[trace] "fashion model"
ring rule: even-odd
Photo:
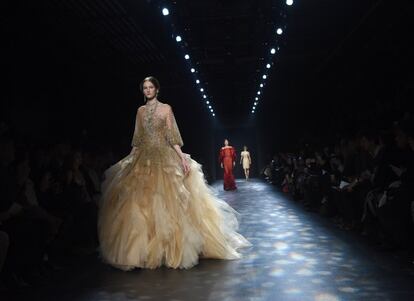
[[[134,268],[148,268],[153,269],[164,265],[171,268],[190,268],[198,263],[199,258],[236,259],[241,256],[236,249],[250,245],[248,241],[236,231],[238,224],[235,211],[225,202],[215,197],[205,181],[200,165],[181,150],[183,143],[171,106],[158,100],[158,95],[160,88],[159,82],[153,77],[146,77],[140,85],[146,103],[137,110],[131,153],[111,167],[105,173],[105,179],[103,183],[103,194],[100,205],[98,227],[101,255],[104,261],[117,268],[124,270],[130,270]]]
[[[235,182],[235,179],[233,173],[233,167],[235,166],[236,160],[236,151],[233,147],[229,145],[229,143],[228,139],[224,139],[224,146],[220,149],[220,153],[219,158],[220,164],[224,171],[224,182],[223,184],[224,190],[233,190],[237,189]]]
[[[250,153],[248,150],[247,146],[244,146],[244,150],[241,153],[240,159],[240,163],[242,166],[244,171],[245,177],[246,181],[247,180],[249,179],[249,175],[251,163],[251,158]]]

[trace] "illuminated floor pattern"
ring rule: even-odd
[[[234,261],[202,260],[198,266],[190,270],[173,270],[164,268],[156,270],[137,270],[130,272],[122,272],[102,264],[95,259],[78,267],[58,285],[36,292],[33,296],[43,300],[80,300],[84,301],[95,300],[107,301],[122,300],[189,300],[193,301],[202,300],[310,300],[323,301],[346,300],[414,300],[414,272],[412,267],[399,264],[389,253],[375,253],[367,245],[356,240],[355,235],[338,230],[328,221],[312,213],[304,212],[302,208],[267,184],[256,180],[248,182],[241,180],[237,182],[239,189],[235,192],[223,192],[219,182],[213,187],[220,195],[241,213],[241,233],[251,241],[254,246],[244,251],[245,259]]]

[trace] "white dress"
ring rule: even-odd
[[[132,144],[137,149],[104,172],[106,178],[103,184],[103,194],[100,206],[98,228],[101,254],[105,262],[123,270],[129,270],[137,267],[154,269],[163,265],[173,268],[190,268],[198,263],[199,257],[223,259],[237,259],[241,256],[237,249],[251,244],[242,236],[236,232],[238,225],[236,217],[237,212],[226,203],[215,197],[212,191],[205,181],[200,165],[188,156],[188,161],[191,169],[188,175],[184,175],[180,158],[172,145],[183,145],[181,137],[170,106],[160,103],[152,116],[148,116],[145,106],[140,107],[137,113],[135,131]]]
[[[250,153],[247,151],[242,151],[241,153],[242,163],[243,169],[249,169],[250,167],[251,161],[250,157]]]

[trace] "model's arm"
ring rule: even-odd
[[[135,123],[135,127],[133,137],[131,144],[132,148],[132,153],[134,153],[141,142],[142,140],[143,131],[142,120],[142,116],[144,108],[142,107],[140,107],[137,111]]]
[[[168,104],[167,109],[167,115],[166,119],[167,131],[167,139],[169,143],[174,149],[181,159],[183,167],[184,173],[186,174],[189,172],[190,168],[186,158],[184,154],[181,149],[182,145],[183,147],[183,142],[173,113],[172,109]]]

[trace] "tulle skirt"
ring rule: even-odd
[[[172,148],[139,150],[129,155],[105,171],[105,180],[102,185],[103,195],[100,205],[98,227],[101,254],[104,261],[120,269],[129,270],[137,267],[154,269],[163,265],[173,268],[190,268],[198,263],[199,258],[234,259],[240,258],[239,248],[249,246],[249,242],[236,231],[238,227],[237,212],[226,203],[215,196],[205,181],[200,165],[188,156],[191,170],[188,175],[184,176],[179,158]]]

